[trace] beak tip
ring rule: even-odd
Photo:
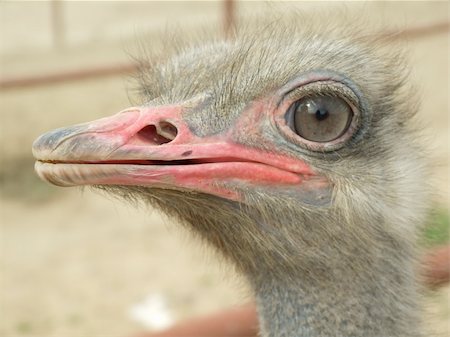
[[[46,157],[61,143],[61,142],[70,137],[74,134],[83,130],[83,129],[78,126],[63,128],[59,128],[45,133],[40,136],[33,142],[32,147],[32,153],[36,159],[50,159]]]
[[[57,137],[52,133],[54,132],[49,132],[40,136],[33,142],[32,147],[32,153],[36,160],[47,158],[51,151],[54,147],[57,142]]]
[[[34,157],[34,158],[38,159],[43,156],[42,155],[42,154],[45,150],[43,143],[45,143],[45,141],[44,137],[46,134],[40,136],[35,140],[34,141],[32,145],[32,153]]]

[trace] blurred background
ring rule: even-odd
[[[138,41],[153,49],[162,48],[160,37],[169,30],[187,37],[207,24],[213,33],[225,35],[229,27],[245,20],[243,16],[272,8],[288,11],[295,7],[307,12],[323,8],[344,7],[355,16],[364,16],[384,33],[401,32],[392,39],[393,48],[409,49],[412,82],[419,88],[422,103],[420,114],[432,171],[430,180],[434,188],[433,207],[422,244],[429,250],[448,244],[449,234],[448,208],[449,204],[449,6],[448,2],[371,2],[361,3],[315,2],[266,3],[237,1],[191,2],[70,2],[62,1],[32,2],[0,1],[0,309],[0,335],[9,337],[22,336],[68,337],[97,336],[120,337],[143,329],[156,330],[185,319],[250,301],[245,284],[228,268],[219,264],[208,251],[158,212],[143,207],[137,208],[88,189],[66,189],[50,186],[40,181],[34,173],[31,146],[33,140],[42,133],[54,128],[96,119],[119,111],[128,106],[133,87],[132,77],[135,66],[130,55],[138,50]],[[427,323],[434,336],[448,336],[450,287],[444,286],[426,292]]]

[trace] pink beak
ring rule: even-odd
[[[35,169],[42,179],[59,186],[90,185],[136,185],[204,192],[235,200],[241,198],[236,188],[242,184],[263,186],[298,185],[317,176],[303,161],[273,152],[267,152],[251,147],[239,144],[233,141],[231,131],[206,137],[199,137],[192,132],[182,118],[183,106],[162,106],[160,107],[136,107],[127,109],[113,116],[88,123],[55,130],[41,136],[33,143],[33,153],[37,160]]]

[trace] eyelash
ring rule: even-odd
[[[301,99],[309,98],[314,97],[319,95],[324,96],[335,97],[343,99],[352,106],[359,108],[359,103],[357,98],[353,91],[346,86],[338,82],[332,81],[320,81],[318,82],[314,82],[294,89],[285,94],[280,105],[287,101],[291,102],[291,106]]]

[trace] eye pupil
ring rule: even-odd
[[[319,121],[325,120],[329,115],[329,112],[327,110],[323,109],[317,109],[315,113],[316,119]]]

